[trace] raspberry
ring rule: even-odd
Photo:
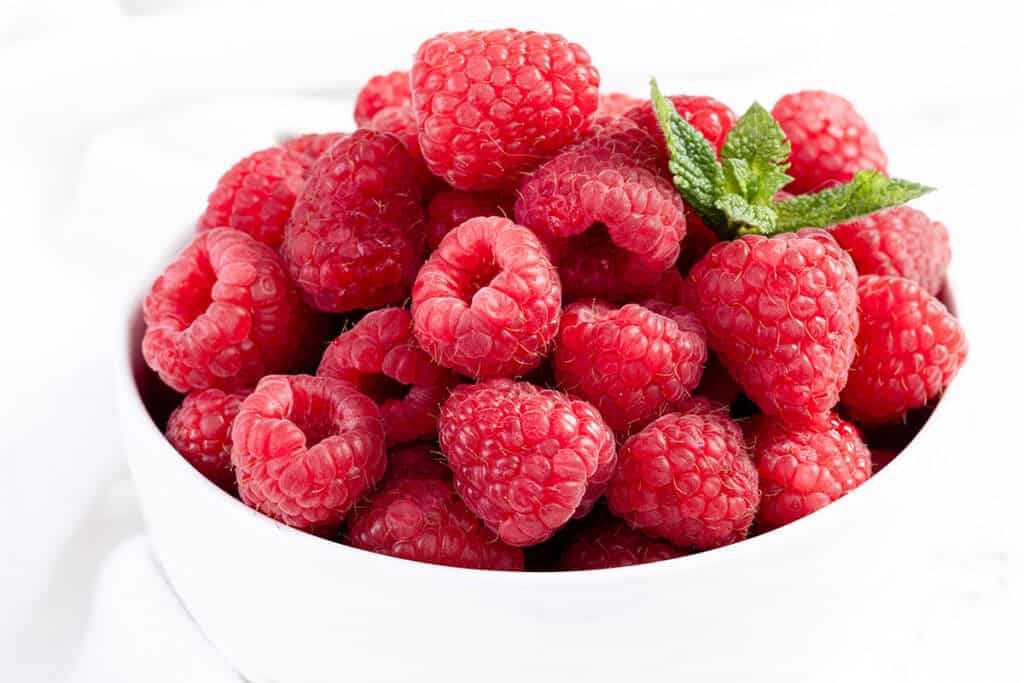
[[[791,144],[790,168],[788,172],[794,179],[785,189],[796,194],[816,191],[833,184],[849,182],[858,170],[871,169],[886,172],[887,159],[875,135],[848,101],[836,95],[821,91],[804,91],[783,96],[772,109],[772,114],[785,133]]]
[[[420,344],[439,364],[474,378],[523,375],[539,365],[557,331],[561,302],[561,288],[557,274],[546,254],[545,248],[531,231],[502,217],[478,217],[465,222],[447,235],[419,272],[412,292],[412,308],[416,337]]]
[[[382,489],[371,496],[352,513],[348,525],[347,542],[352,546],[373,552],[416,561],[467,568],[521,571],[524,564],[523,551],[503,543],[474,516],[456,494],[449,477],[411,476],[395,476],[390,472]]]
[[[561,393],[506,379],[493,379],[474,385],[459,385],[442,408],[438,430],[442,450],[454,474],[455,487],[465,504],[507,543],[514,546],[532,546],[549,538],[573,517],[584,517],[604,491],[615,467],[615,438],[593,405]]]
[[[657,282],[650,288],[646,290],[637,299],[642,300],[652,300],[673,305],[681,305],[684,300],[685,281],[679,271],[673,267],[662,274]]]
[[[729,107],[711,97],[701,96],[673,95],[669,97],[679,115],[692,125],[715,147],[716,151],[720,150],[729,132],[736,123],[736,117]],[[631,119],[656,140],[660,142],[665,139],[649,100],[623,113],[626,117]]]
[[[565,571],[603,569],[643,564],[680,557],[688,552],[663,541],[659,541],[632,529],[621,521],[609,515],[595,512],[578,528],[568,532],[568,542],[558,561],[558,569]]]
[[[888,465],[894,459],[898,456],[899,452],[889,449],[884,449],[870,448],[872,470],[876,473]]]
[[[451,189],[442,190],[433,196],[427,207],[425,234],[428,249],[435,250],[448,232],[471,218],[490,216],[512,216],[510,202],[502,195],[496,193],[472,192]]]
[[[422,443],[412,443],[394,447],[388,452],[387,477],[390,480],[401,478],[418,478],[451,479],[451,471],[440,459],[440,453],[435,453],[435,448],[432,444]]]
[[[199,233],[156,280],[144,302],[143,315],[147,327],[142,343],[142,353],[147,363],[165,383],[180,392],[214,387],[228,391],[250,387],[266,373],[286,371],[296,360],[310,316],[289,281],[278,256],[271,248],[234,229],[218,228]]]
[[[218,181],[216,187],[209,197],[207,207],[198,222],[198,230],[206,230],[219,227],[230,227],[246,233],[259,241],[276,248],[280,245],[285,227],[296,199],[303,187],[304,168],[302,163],[280,148],[269,148],[249,155],[230,168]]]
[[[829,229],[836,241],[850,253],[860,275],[870,274],[900,276],[918,282],[925,290],[934,295],[940,292],[951,257],[948,234],[944,224],[930,220],[926,214],[905,205],[876,213],[849,223],[834,226]]]
[[[553,356],[553,370],[561,388],[590,402],[598,409],[608,425],[618,434],[628,434],[669,410],[688,397],[699,381],[706,357],[705,335],[699,320],[684,308],[651,302],[648,307],[632,304],[617,308],[599,301],[576,303],[564,310]]]
[[[856,342],[857,354],[841,397],[842,402],[854,419],[868,423],[897,421],[909,410],[923,406],[930,400],[936,398],[951,381],[966,359],[967,341],[962,327],[944,305],[913,281],[898,277],[867,275],[860,278],[857,287],[861,324]]]
[[[412,71],[413,101],[419,123],[421,147],[429,169],[458,189],[475,190],[510,187],[539,162],[571,142],[588,127],[596,109],[599,76],[584,48],[558,35],[505,29],[493,31],[469,31],[439,34],[423,43],[418,49]]]
[[[536,231],[544,239],[577,238],[564,247],[554,249],[569,254],[563,274],[586,274],[580,281],[567,276],[562,280],[573,287],[576,298],[598,297],[612,290],[619,297],[637,294],[652,286],[679,255],[679,243],[686,231],[684,205],[669,181],[633,164],[625,155],[606,150],[591,152],[570,149],[541,166],[521,186],[515,207],[516,221]]]
[[[357,126],[366,127],[377,113],[383,108],[394,106],[402,107],[411,105],[411,95],[409,75],[407,71],[397,70],[387,74],[374,76],[370,79],[357,94],[355,107],[353,116]]]
[[[658,142],[631,120],[622,116],[611,117],[605,116],[598,116],[587,131],[582,134],[579,141],[564,149],[561,153],[570,152],[593,154],[603,158],[613,154],[625,157],[622,161],[645,169],[658,176],[667,174],[667,162],[662,144]]]
[[[410,105],[385,107],[379,110],[368,123],[366,127],[372,130],[392,134],[400,140],[406,148],[412,160],[416,176],[425,193],[431,191],[437,186],[442,184],[440,180],[430,172],[425,163],[418,141],[418,131],[416,117]]]
[[[693,414],[671,413],[662,416],[628,439],[620,449],[618,469],[606,493],[610,509],[632,527],[680,546],[707,549],[735,542],[744,539],[754,518],[760,495],[755,467],[749,456],[739,426],[719,412],[702,408]]]
[[[315,161],[335,143],[347,137],[348,133],[332,132],[330,133],[317,133],[300,135],[286,140],[280,143],[280,147],[303,165],[305,175],[307,175]]]
[[[756,520],[757,527],[762,530],[772,529],[788,524],[825,506],[853,490],[871,476],[871,455],[855,426],[831,413],[824,425],[791,429],[772,417],[758,416],[753,419],[748,433],[752,442],[754,459],[757,465],[762,497]]]
[[[329,378],[300,375],[270,375],[261,379],[255,390],[242,404],[232,429],[232,462],[236,470],[239,490],[243,502],[265,514],[296,528],[320,535],[331,535],[340,527],[348,510],[382,478],[386,465],[383,425],[375,403],[347,383]]]
[[[435,435],[438,409],[457,380],[451,373],[437,366],[416,343],[412,334],[412,319],[408,311],[398,308],[385,308],[367,314],[353,327],[339,336],[324,353],[316,375],[348,381],[377,402],[383,419],[388,444],[410,441]]]
[[[599,94],[597,110],[598,115],[619,116],[636,106],[644,104],[645,100],[621,93],[616,92]]]
[[[231,446],[230,433],[232,424],[246,393],[225,393],[217,388],[190,392],[176,409],[170,414],[165,432],[166,437],[173,447],[194,467],[205,477],[223,490],[233,493],[236,489],[235,476],[231,463]]]
[[[773,237],[749,235],[715,245],[688,275],[687,302],[707,328],[709,344],[734,380],[764,413],[778,416],[794,427],[821,420],[836,404],[854,356],[858,325],[856,283],[856,271],[850,258],[824,230],[806,229]]]
[[[714,353],[709,353],[701,379],[694,393],[725,405],[731,404],[742,391],[732,378]]]
[[[682,241],[680,254],[676,262],[676,268],[682,275],[687,275],[690,271],[707,253],[711,248],[720,241],[717,234],[705,224],[703,220],[691,207],[686,205],[686,238]]]
[[[599,223],[583,233],[564,240],[547,241],[556,257],[559,277],[563,285],[563,297],[566,302],[597,299],[619,303],[648,296],[648,292],[659,285],[664,273],[641,256],[620,248],[612,242],[605,227]]]
[[[399,140],[390,134],[359,130],[330,148],[314,165],[286,228],[282,254],[292,276],[308,303],[319,311],[336,312],[374,308],[400,301],[406,297],[421,261],[423,248],[421,194],[409,154]]]

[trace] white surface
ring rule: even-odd
[[[173,612],[132,631],[133,586],[147,583],[143,545],[133,541],[103,563],[113,546],[139,529],[139,518],[120,461],[110,375],[115,315],[144,261],[199,210],[218,173],[281,130],[348,127],[348,115],[336,96],[373,73],[403,65],[422,37],[446,28],[511,24],[564,32],[590,49],[608,87],[641,93],[652,71],[666,89],[712,94],[741,109],[754,96],[767,105],[786,90],[820,86],[849,95],[877,129],[897,173],[941,188],[919,205],[949,225],[952,235],[961,311],[973,348],[960,390],[975,397],[964,410],[965,427],[949,439],[960,465],[928,490],[907,495],[944,502],[918,532],[925,540],[919,584],[933,593],[929,608],[914,615],[914,643],[905,656],[856,670],[877,680],[963,680],[978,669],[988,681],[1021,679],[1019,660],[1005,636],[1021,631],[1024,561],[1018,484],[1024,476],[1013,395],[1024,379],[1019,365],[1019,276],[1023,232],[1018,210],[1024,70],[1017,48],[1017,22],[1000,3],[977,2],[952,12],[935,3],[788,3],[766,10],[758,3],[675,5],[651,2],[601,9],[594,3],[517,2],[500,11],[484,3],[445,2],[440,11],[432,6],[362,6],[358,11],[290,4],[288,9],[169,9],[198,3],[96,0],[72,4],[19,2],[0,6],[0,205],[6,258],[0,272],[5,334],[0,335],[0,518],[9,559],[0,564],[0,678],[13,681],[62,680],[77,660],[73,680],[139,680],[131,666],[115,664],[131,650],[153,648],[176,630]],[[864,648],[891,634],[901,614],[880,609]],[[186,680],[177,657],[150,663],[169,680]],[[865,557],[866,567],[887,558]]]

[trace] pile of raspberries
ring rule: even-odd
[[[252,508],[287,525],[362,549],[423,562],[482,569],[579,570],[645,563],[712,549],[792,522],[851,492],[904,447],[966,358],[965,332],[939,298],[950,256],[946,227],[917,210],[899,206],[835,227],[721,241],[682,200],[669,178],[665,141],[649,101],[599,90],[599,74],[584,48],[554,34],[497,29],[440,34],[419,46],[411,69],[371,78],[355,100],[355,131],[303,135],[251,154],[230,168],[213,189],[193,240],[156,279],[144,302],[143,357],[165,384],[185,396],[166,422],[166,438],[202,475]],[[847,100],[816,90],[784,96],[771,111],[792,145],[789,193],[799,194],[849,180],[858,169],[887,170],[879,141]],[[727,106],[708,96],[671,96],[674,108],[718,149],[737,118]]]

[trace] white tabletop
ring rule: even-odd
[[[508,25],[563,32],[589,49],[608,89],[643,94],[653,73],[667,90],[711,94],[742,110],[754,97],[768,106],[783,92],[818,86],[852,98],[883,140],[894,173],[941,188],[917,205],[949,225],[961,312],[972,345],[970,363],[960,379],[977,395],[963,438],[963,470],[950,486],[950,509],[933,534],[935,607],[921,619],[920,643],[900,680],[965,680],[981,669],[987,680],[1024,680],[1016,645],[1022,624],[1024,559],[1019,494],[1024,465],[1014,393],[1024,382],[1020,359],[1021,182],[1024,63],[1018,52],[1017,23],[995,1],[945,10],[937,3],[756,3],[619,3],[606,10],[598,3],[515,2],[499,10],[486,3],[445,1],[441,6],[359,3],[359,9],[291,3],[258,11],[225,4],[210,10],[186,0],[94,0],[63,4],[23,1],[0,6],[0,215],[4,237],[0,284],[3,302],[0,341],[0,507],[7,560],[0,563],[0,678],[13,681],[62,680],[75,660],[95,593],[99,568],[119,542],[142,529],[132,491],[121,462],[111,395],[110,353],[119,313],[157,252],[199,212],[217,176],[238,158],[284,131],[350,129],[350,96],[367,76],[406,65],[420,40],[440,30]]]

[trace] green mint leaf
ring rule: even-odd
[[[789,168],[790,144],[781,128],[768,111],[755,101],[731,129],[721,150],[723,160],[735,159],[747,162],[756,181],[748,183],[748,190],[743,194],[750,202],[767,205],[776,192],[793,179],[784,172]]]
[[[755,101],[740,118],[728,134],[721,150],[723,157],[743,159],[749,162],[760,160],[774,164],[787,164],[791,151],[790,144],[781,128],[768,111]]]
[[[663,96],[658,87],[656,80],[651,78],[651,99],[654,111],[665,136],[669,157],[668,166],[675,186],[684,200],[706,220],[711,227],[720,229],[726,226],[725,216],[715,206],[716,200],[725,193],[725,181],[723,169],[718,162],[715,150],[703,135],[677,113],[672,103]]]
[[[756,185],[756,179],[746,159],[733,159],[723,159],[722,164],[724,175],[724,188],[727,193],[737,194],[743,197],[749,197],[748,192],[752,185]]]
[[[816,227],[823,228],[870,214],[880,210],[897,206],[930,192],[933,188],[909,181],[896,178],[890,178],[877,171],[862,170],[858,172],[850,182],[811,194],[807,194],[774,203],[773,207],[777,214],[776,233],[796,230],[803,227]]]
[[[725,214],[731,228],[738,234],[758,233],[765,234],[772,234],[776,226],[776,213],[771,207],[749,203],[743,196],[731,193],[722,195],[716,202],[716,207]]]

